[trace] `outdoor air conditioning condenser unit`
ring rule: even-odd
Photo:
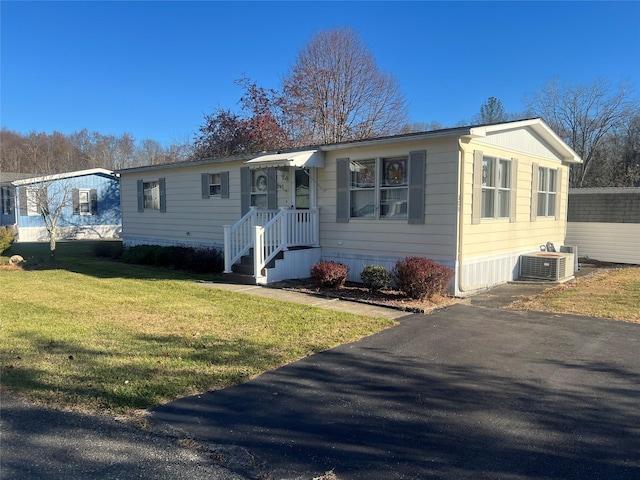
[[[533,253],[521,255],[520,260],[520,278],[529,279],[536,279],[556,281],[560,281],[573,276],[574,272],[574,253],[548,252],[535,252]]]

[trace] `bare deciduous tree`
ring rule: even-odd
[[[42,218],[46,229],[50,247],[50,257],[53,262],[55,260],[56,242],[57,244],[59,222],[65,209],[69,208],[72,203],[72,190],[71,186],[63,181],[53,181],[48,177],[43,177],[35,183],[23,186],[20,200],[21,204],[21,208],[27,211],[33,207]]]
[[[318,32],[301,50],[283,83],[283,97],[286,103],[284,108],[289,120],[288,124],[296,144],[330,143],[375,137],[399,132],[406,121],[406,104],[396,78],[379,69],[371,52],[362,42],[358,34],[350,28],[339,28],[334,30]]]
[[[535,114],[543,118],[583,160],[582,165],[573,165],[570,174],[570,185],[574,187],[586,186],[586,180],[595,166],[602,163],[595,160],[602,156],[605,145],[617,128],[638,110],[637,101],[632,100],[629,85],[623,84],[613,89],[607,80],[597,80],[589,84],[581,85],[564,84],[554,80],[541,89],[537,90],[528,101],[528,107]]]

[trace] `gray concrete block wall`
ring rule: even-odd
[[[617,188],[597,188],[569,189],[567,220],[569,222],[627,223],[640,223],[640,188],[631,187]]]

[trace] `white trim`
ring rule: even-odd
[[[324,153],[319,150],[309,150],[304,151],[263,155],[244,162],[250,169],[254,169],[272,167],[302,167],[306,168],[313,167],[324,167]]]
[[[120,225],[83,225],[79,226],[62,226],[58,228],[57,240],[85,240],[92,239],[96,240],[120,238],[122,229]],[[49,241],[49,236],[45,227],[19,227],[17,242],[32,242]]]

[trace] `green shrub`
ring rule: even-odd
[[[317,288],[339,288],[345,284],[348,273],[348,267],[340,263],[328,261],[321,261],[312,266],[310,273],[312,281]]]
[[[138,245],[129,248],[124,251],[122,257],[122,261],[129,264],[148,265],[157,265],[157,260],[158,250],[163,247],[148,245]]]
[[[430,259],[419,257],[406,257],[397,262],[392,272],[393,279],[399,289],[411,298],[418,299],[431,298],[436,294],[447,295],[448,285],[454,275],[454,271],[447,267],[441,265]]]
[[[0,227],[0,255],[10,247],[13,242],[15,238],[15,234],[8,228],[3,226],[4,227]]]
[[[360,277],[365,286],[372,292],[381,291],[379,290],[387,289],[391,281],[391,276],[385,267],[377,265],[368,265],[363,268]]]
[[[121,241],[101,241],[93,245],[93,252],[96,257],[108,258],[116,260],[121,258],[123,253],[123,247]]]
[[[206,274],[212,273],[217,274],[221,273],[224,269],[224,258],[221,250],[214,248],[199,248],[179,246],[172,246],[168,247],[148,245],[140,245],[127,248],[122,255],[122,260],[126,263],[157,266],[167,268],[171,268]]]

